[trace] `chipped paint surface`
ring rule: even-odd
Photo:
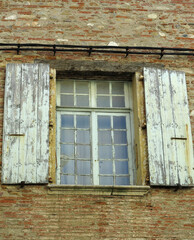
[[[144,69],[145,86],[146,108],[147,127],[148,139],[149,168],[150,170],[150,183],[153,185],[169,185],[173,186],[178,184],[187,186],[193,184],[194,176],[193,166],[194,168],[193,155],[192,140],[190,123],[186,88],[185,75],[183,72],[179,72],[149,68]]]
[[[3,183],[20,183],[21,181],[25,181],[25,183],[42,183],[47,182],[48,168],[48,143],[49,100],[49,65],[41,64],[8,64],[6,71],[5,97],[4,114],[4,125],[3,148],[3,170],[2,179]]]

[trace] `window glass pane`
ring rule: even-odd
[[[76,95],[76,106],[81,107],[88,107],[89,105],[89,95],[83,96],[78,95],[77,97]]]
[[[110,97],[108,96],[98,96],[97,99],[97,107],[110,107]]]
[[[77,121],[77,122],[76,125],[77,123],[77,128],[90,128],[90,117],[88,116],[77,115],[76,119]]]
[[[126,144],[127,142],[127,135],[126,131],[114,131],[114,143],[117,144]]]
[[[99,173],[102,174],[112,174],[113,172],[113,162],[111,161],[100,161],[99,166]]]
[[[100,185],[113,185],[113,177],[110,177],[100,176]]]
[[[88,86],[89,86],[88,82],[76,82],[76,93],[87,93],[85,94],[89,93],[89,89]]]
[[[117,82],[114,83],[113,81],[112,86],[112,93],[115,94],[124,94],[124,83],[115,83]]]
[[[98,131],[98,143],[101,144],[111,144],[111,131]]]
[[[64,155],[69,158],[72,159],[74,158],[74,145],[67,145],[61,144],[61,154]]]
[[[110,116],[98,116],[98,128],[101,129],[110,129],[111,127],[111,120]]]
[[[75,184],[74,176],[62,175],[61,178],[61,184]]]
[[[129,183],[129,177],[116,177],[116,185],[129,185],[130,181]]]
[[[90,146],[78,145],[77,146],[77,155],[76,153],[77,158],[83,158],[90,159]]]
[[[74,116],[72,115],[61,115],[61,127],[69,128],[73,128],[74,126]]]
[[[128,161],[115,161],[116,174],[128,174]]]
[[[125,103],[124,98],[123,96],[113,96],[112,99],[112,107],[125,107]]]
[[[61,129],[61,142],[68,143],[74,143],[74,130],[67,130]]]
[[[112,159],[112,146],[99,146],[98,150],[99,158],[100,159]]]
[[[113,128],[116,129],[126,129],[126,117],[124,116],[114,116],[113,119]]]
[[[90,143],[90,138],[89,131],[79,130],[77,130],[77,140],[76,141],[77,143],[88,144]]]
[[[90,161],[77,161],[77,173],[80,175],[90,174],[90,168],[91,170],[90,166],[91,167],[90,165]]]
[[[115,148],[115,158],[118,159],[128,159],[128,153],[127,146],[114,146]]]
[[[74,82],[72,81],[63,81],[65,82],[60,82],[60,92],[63,93],[73,93],[73,88]]]
[[[109,83],[107,83],[109,82],[105,83],[101,82],[103,83],[97,83],[97,94],[109,94]]]
[[[70,106],[74,106],[74,96],[72,95],[65,95],[61,94],[61,106],[70,107]]]
[[[66,173],[70,174],[74,174],[74,160],[69,160],[67,161],[61,161],[61,170],[62,174],[68,174]]]
[[[91,177],[89,176],[78,176],[77,179],[77,184],[80,185],[91,185]]]

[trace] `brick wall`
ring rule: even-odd
[[[18,186],[0,186],[0,239],[114,239],[190,239],[194,239],[193,208],[193,189],[185,189],[177,190],[173,188],[152,188],[148,195],[142,197],[120,196],[97,196],[56,194],[50,195],[46,186],[26,186],[22,188]],[[193,17],[193,0],[155,1],[129,1],[117,0],[113,1],[55,0],[46,1],[32,0],[27,1],[17,0],[0,1],[0,42],[7,43],[39,43],[60,44],[107,45],[111,42],[120,46],[144,46],[193,48],[193,41],[194,35],[193,28],[194,24]],[[51,60],[70,60],[105,61],[116,62],[120,64],[131,63],[151,63],[171,69],[180,70],[186,73],[192,131],[194,140],[194,65],[192,56],[164,56],[161,61],[158,56],[139,56],[133,55],[126,58],[122,55],[106,54],[93,54],[89,57],[87,53],[58,53],[53,57],[53,53],[41,52],[21,52],[19,56],[15,52],[1,51],[0,58],[0,142],[2,146],[3,103],[5,67],[8,62],[33,62],[38,59]]]
[[[151,190],[149,194],[143,197],[117,196],[59,195],[51,195],[47,194],[47,187],[37,186],[21,188],[17,186],[15,187],[2,187],[0,194],[2,195],[0,199],[1,210],[0,221],[0,239],[59,239],[140,239],[181,239],[193,239],[193,230],[194,226],[192,216],[192,208],[194,192],[189,189],[184,189],[176,191],[173,189],[165,189],[155,188]]]

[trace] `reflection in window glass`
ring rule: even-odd
[[[100,176],[100,185],[114,185],[113,177],[104,176]]]
[[[61,142],[66,143],[74,143],[74,130],[71,130],[61,129]]]
[[[64,155],[69,158],[72,159],[74,158],[74,145],[71,145],[67,144],[69,145],[65,144],[67,145],[61,144],[61,155]]]
[[[113,81],[112,86],[112,93],[115,94],[120,94],[124,95],[124,83],[115,83],[117,82],[114,83]]]
[[[111,120],[110,116],[98,116],[98,128],[101,129],[110,129],[111,127]]]
[[[82,96],[84,95],[77,95],[76,100],[76,106],[81,107],[88,107],[89,105],[89,96],[88,95],[84,96],[86,95]]]
[[[77,130],[77,141],[75,142],[85,144],[90,144],[90,138],[89,131],[81,130]]]
[[[68,184],[66,185],[70,184],[69,185],[75,184],[75,177],[70,175],[61,175],[61,184]]]
[[[77,155],[76,153],[77,157],[78,158],[82,158],[89,159],[90,157],[90,146],[84,145],[77,145]]]
[[[61,164],[61,170],[62,174],[69,174],[67,173],[72,174],[74,174],[74,170],[75,172],[74,167],[74,163],[75,165],[74,160],[63,161],[62,159]]]
[[[117,144],[126,144],[127,142],[127,132],[125,131],[114,131],[114,143]]]
[[[105,144],[111,144],[111,131],[107,131],[106,130],[102,131],[98,131],[98,140],[99,144],[102,144],[100,145]]]
[[[61,106],[68,107],[73,107],[74,105],[74,96],[72,95],[65,95],[61,94]]]
[[[76,93],[88,94],[89,93],[88,82],[76,82]]]
[[[129,173],[128,170],[128,161],[115,161],[116,174],[128,174]]]
[[[73,93],[74,86],[74,82],[72,81],[63,81],[65,82],[61,82],[60,85],[60,92],[63,93]]]
[[[113,162],[111,161],[100,161],[99,168],[100,168],[99,171],[100,174],[113,174]]]
[[[126,129],[126,117],[122,116],[114,116],[113,119],[113,128],[116,129]]]
[[[77,123],[77,128],[84,128],[82,129],[86,128],[89,128],[90,126],[90,117],[88,116],[81,115],[77,115],[76,119]]]
[[[107,82],[108,83],[101,82],[99,83],[97,83],[97,94],[109,94],[109,83]]]
[[[115,107],[125,107],[125,103],[124,98],[123,96],[113,96],[112,99],[112,106]]]
[[[112,159],[113,155],[112,157],[112,146],[99,146],[98,149],[99,159]]]
[[[61,127],[69,128],[73,128],[74,126],[74,116],[72,115],[61,115]]]
[[[128,153],[127,146],[115,146],[115,158],[118,159],[128,159]]]
[[[89,176],[79,176],[78,175],[77,180],[78,185],[91,185],[91,177]]]
[[[77,172],[79,175],[83,175],[90,174],[90,167],[91,169],[90,161],[77,161]]]
[[[98,96],[97,101],[97,107],[110,107],[110,97],[106,96]]]
[[[125,176],[127,177],[122,176],[124,177],[116,177],[116,185],[129,185],[130,184],[129,179],[129,177]]]

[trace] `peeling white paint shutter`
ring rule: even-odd
[[[3,150],[3,160],[2,182],[9,184],[21,183],[23,181],[26,183],[44,183],[48,182],[48,170],[49,148],[49,65],[45,64],[8,64],[6,70],[5,94],[4,99],[4,117]]]
[[[179,184],[185,186],[193,185],[194,181],[194,167],[193,154],[192,139],[189,115],[186,84],[185,79],[185,74],[181,72],[149,68],[145,68],[144,71],[145,95],[146,111],[147,127],[148,149],[149,160],[150,182],[151,185],[166,185],[173,186]]]

